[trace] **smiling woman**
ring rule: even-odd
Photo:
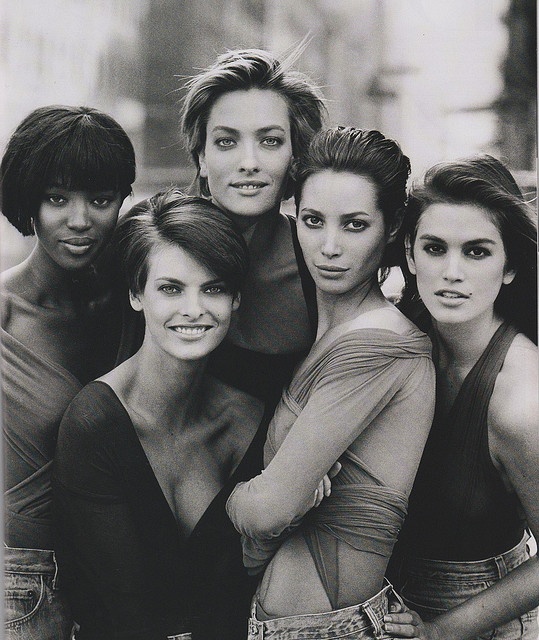
[[[263,403],[205,373],[209,356],[223,340],[240,301],[240,290],[248,265],[247,246],[230,219],[206,199],[186,196],[173,188],[133,207],[118,224],[117,241],[133,308],[145,317],[145,333],[142,346],[130,359],[82,389],[70,405],[61,424],[55,461],[54,486],[59,532],[58,556],[81,640],[122,639],[164,640],[168,637],[229,640],[245,637],[249,602],[255,586],[242,569],[240,539],[227,517],[223,506],[233,486],[260,470],[264,434]]]
[[[61,640],[70,637],[72,622],[62,591],[58,590],[51,502],[51,468],[59,423],[66,407],[83,384],[113,367],[120,345],[122,310],[115,289],[114,271],[108,268],[107,247],[116,225],[119,209],[135,178],[135,160],[132,144],[121,126],[109,116],[91,108],[51,106],[34,110],[17,128],[7,146],[1,165],[2,214],[24,235],[37,235],[37,241],[29,258],[2,274],[2,391],[5,467],[5,499],[6,623],[6,639],[33,637]]]

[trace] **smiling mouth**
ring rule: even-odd
[[[202,326],[198,325],[199,326],[178,326],[170,327],[173,331],[182,335],[194,337],[197,337],[202,335],[212,327],[206,325]]]

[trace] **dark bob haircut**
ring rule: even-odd
[[[33,222],[37,216],[44,193],[50,187],[56,186],[71,190],[87,190],[91,191],[112,190],[120,192],[122,200],[131,193],[131,186],[135,179],[135,155],[131,141],[123,129],[112,117],[93,108],[64,106],[46,106],[34,110],[18,126],[8,142],[0,167],[0,204],[3,214],[25,236],[34,234]]]
[[[253,88],[275,91],[287,102],[290,121],[292,149],[296,159],[305,152],[314,133],[321,128],[325,112],[323,96],[316,85],[303,73],[293,70],[292,66],[305,48],[304,44],[297,47],[281,61],[265,50],[249,49],[230,51],[218,57],[214,64],[189,80],[185,86],[187,93],[184,98],[181,116],[181,131],[196,167],[200,193],[209,197],[207,180],[199,176],[199,154],[203,151],[206,141],[206,128],[212,107],[218,98],[224,94],[235,91],[246,91]],[[293,192],[293,185],[285,196],[290,197]]]
[[[474,205],[484,210],[499,231],[503,241],[506,258],[506,268],[517,272],[512,282],[502,286],[494,305],[495,312],[504,319],[510,322],[537,344],[537,242],[536,219],[532,218],[532,210],[526,203],[514,178],[508,169],[496,158],[485,154],[450,162],[439,163],[427,171],[422,181],[415,184],[411,190],[405,217],[400,232],[400,245],[403,249],[401,259],[401,266],[405,280],[405,286],[399,307],[410,316],[420,314],[424,311],[418,307],[420,300],[415,277],[409,272],[404,253],[404,246],[406,238],[413,249],[419,220],[426,208],[435,203],[462,204]]]
[[[222,279],[235,296],[240,290],[248,268],[248,249],[243,237],[234,224],[220,209],[204,198],[186,195],[177,188],[173,187],[135,205],[120,219],[115,234],[115,242],[131,294],[138,295],[144,291],[149,270],[149,255],[156,246],[171,245],[183,249],[218,278]]]
[[[396,141],[386,138],[380,131],[338,126],[318,132],[313,138],[307,153],[299,162],[296,177],[296,209],[299,210],[302,191],[308,176],[327,170],[351,173],[369,178],[375,184],[377,192],[377,203],[384,217],[386,234],[398,226],[403,215],[407,197],[406,186],[410,171],[410,162]],[[390,267],[398,264],[398,257],[393,249],[393,243],[389,243],[381,263],[381,282],[387,277]]]

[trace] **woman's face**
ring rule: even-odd
[[[245,228],[256,221],[257,217],[278,209],[284,193],[292,159],[292,148],[289,113],[286,101],[279,93],[271,90],[250,89],[229,92],[218,98],[213,105],[207,123],[205,148],[199,155],[200,175],[208,180],[208,185],[214,202]]]
[[[35,223],[35,230],[39,245],[53,262],[62,268],[71,271],[81,269],[89,266],[109,241],[115,228],[122,199],[119,192],[111,190],[107,191],[68,190],[58,187],[51,187],[45,191]]]
[[[239,305],[239,297],[235,298],[223,281],[218,278],[206,267],[194,259],[188,252],[173,245],[161,244],[152,249],[148,258],[149,264],[148,275],[144,291],[136,296],[131,295],[131,304],[136,311],[143,311],[146,325],[145,343],[149,342],[156,349],[180,360],[197,360],[210,354],[223,340],[229,328],[232,312]]]
[[[322,291],[337,295],[352,292],[370,284],[377,274],[388,238],[386,232],[383,214],[377,205],[377,188],[369,178],[353,173],[325,170],[308,177],[303,186],[298,217],[298,235],[308,268],[318,288]]]
[[[440,324],[455,324],[483,318],[491,320],[494,314],[494,303],[503,284],[508,284],[513,280],[515,273],[506,269],[506,255],[502,237],[486,210],[471,204],[436,203],[427,207],[420,217],[415,240],[411,251],[407,251],[409,268],[416,277],[420,296],[433,318]]]

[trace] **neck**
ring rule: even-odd
[[[77,271],[69,271],[61,267],[51,259],[38,242],[37,242],[32,252],[25,262],[25,267],[28,277],[29,284],[28,291],[38,304],[55,308],[78,307],[80,292],[77,286],[77,276],[81,274]]]
[[[438,346],[440,369],[444,369],[449,365],[459,368],[469,368],[475,364],[487,346],[492,337],[503,321],[492,312],[480,320],[476,318],[467,322],[456,324],[445,324],[437,323],[433,318],[433,326]]]
[[[352,320],[358,316],[386,304],[386,300],[376,280],[371,280],[344,294],[337,295],[321,291],[317,286],[318,326],[316,341],[320,339],[327,331],[339,325]]]
[[[170,423],[176,428],[194,423],[193,419],[198,413],[202,404],[202,384],[207,358],[196,360],[182,360],[156,352],[155,348],[151,348],[145,339],[143,346],[130,360],[130,380],[124,391],[126,401],[135,412],[142,416],[151,416],[151,423],[157,428],[169,431]]]

